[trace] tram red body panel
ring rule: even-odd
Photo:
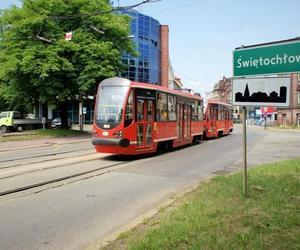
[[[94,130],[93,143],[97,152],[106,153],[131,155],[155,152],[158,146],[173,147],[189,144],[196,140],[201,140],[203,133],[203,100],[200,96],[169,89],[156,85],[133,82],[123,78],[111,78],[103,81],[99,85],[95,107],[94,122],[93,126]]]
[[[205,114],[204,131],[205,137],[210,138],[216,138],[223,135],[227,135],[231,132],[233,131],[233,123],[232,110],[232,106],[226,103],[224,103],[216,101],[209,101],[207,105],[206,111]]]

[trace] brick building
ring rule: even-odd
[[[233,79],[232,77],[228,78],[224,76],[223,77],[219,82],[215,84],[212,92],[207,93],[207,100],[212,99],[216,100],[230,104],[232,104],[232,85]]]
[[[291,80],[290,104],[290,106],[286,108],[277,108],[277,119],[278,125],[291,125],[300,126],[300,74],[290,74]]]

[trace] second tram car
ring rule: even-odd
[[[204,137],[207,138],[216,138],[224,135],[228,135],[229,133],[233,131],[233,110],[232,105],[225,103],[217,101],[208,101],[205,114],[204,133]]]
[[[178,90],[173,90],[156,85],[134,82],[127,79],[117,77],[106,79],[99,84],[95,106],[93,129],[94,133],[92,142],[97,152],[128,155],[142,154],[154,152],[158,149],[165,149],[171,147],[176,147],[201,141],[203,133],[203,98],[199,96],[188,93],[184,93]]]

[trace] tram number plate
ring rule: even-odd
[[[103,127],[106,128],[110,128],[110,124],[104,124]]]

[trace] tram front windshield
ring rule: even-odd
[[[96,108],[96,122],[101,124],[105,123],[106,124],[112,124],[116,125],[120,123],[122,116],[123,107],[127,91],[128,91],[128,87],[120,86],[103,86],[99,88],[98,98]]]

